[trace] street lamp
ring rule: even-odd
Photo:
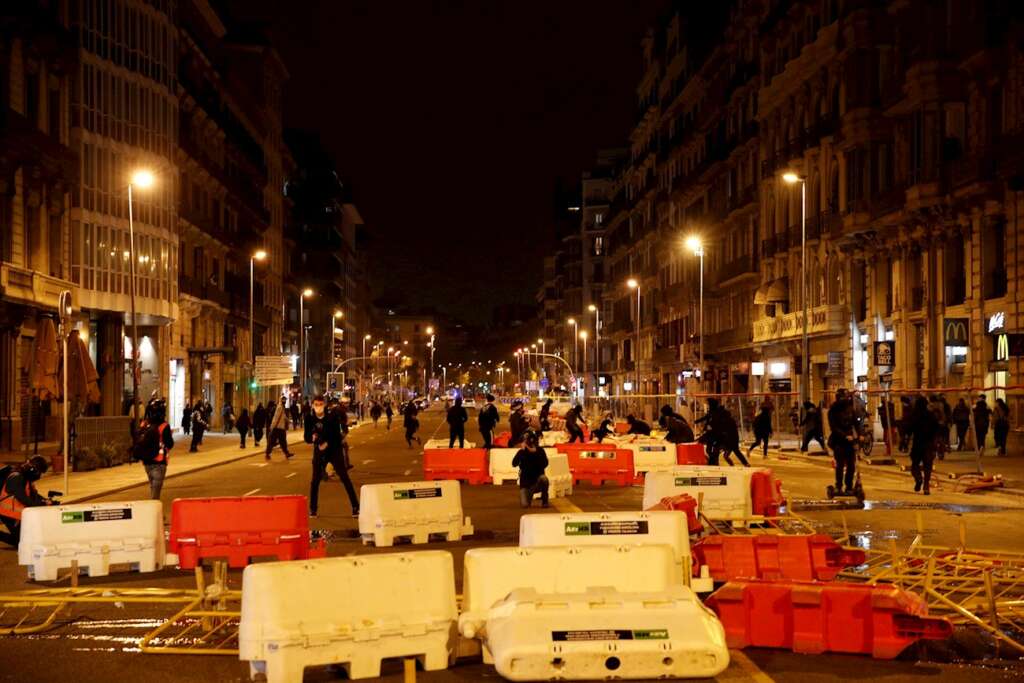
[[[250,354],[250,362],[253,374],[250,378],[248,391],[251,404],[252,381],[252,377],[254,377],[256,349],[255,345],[254,328],[254,262],[266,260],[267,252],[261,248],[251,254],[250,260],[249,305],[249,332]]]
[[[309,297],[313,297],[313,289],[306,287],[300,294],[300,343],[301,365],[301,372],[300,391],[305,392],[306,372],[307,372],[306,361],[305,327],[304,320],[304,300]]]
[[[595,340],[594,344],[595,352],[595,391],[599,383],[598,377],[600,374],[600,354],[599,350],[600,332],[600,310],[596,305],[590,304],[587,310],[595,314]]]
[[[698,325],[699,333],[699,360],[700,382],[701,387],[705,387],[704,348],[703,309],[704,257],[704,250],[703,245],[699,237],[695,235],[691,235],[685,241],[686,247],[699,257],[700,266],[699,287],[699,321]]]
[[[803,315],[802,338],[802,377],[800,394],[801,398],[801,415],[803,411],[803,404],[810,399],[810,367],[808,329],[807,270],[806,251],[806,178],[801,176],[794,172],[790,171],[783,174],[782,178],[785,183],[792,185],[797,183],[801,184],[801,298]]]
[[[152,172],[141,168],[133,174],[128,185],[128,200],[130,251],[130,302],[132,321],[132,384],[133,388],[131,413],[132,417],[131,425],[133,433],[139,417],[138,412],[138,385],[140,373],[139,364],[140,358],[139,353],[136,308],[136,255],[134,235],[133,204],[133,188],[147,189],[153,186],[155,182],[155,178]]]
[[[587,373],[587,340],[588,334],[586,330],[580,330],[579,335],[583,342],[583,353],[582,376],[584,379],[584,383]],[[585,386],[581,392],[585,397]]]
[[[361,380],[362,390],[360,396],[361,403],[365,403],[366,395],[368,393],[365,382],[366,364],[366,342],[372,339],[372,335],[367,334],[363,337],[362,344],[362,369]]]
[[[636,307],[636,349],[634,355],[636,382],[635,393],[640,392],[640,365],[639,361],[641,320],[641,290],[639,282],[634,278],[630,278],[627,282],[627,286],[632,289],[636,289],[637,294]]]
[[[568,324],[573,325],[574,329],[573,335],[574,341],[573,368],[579,368],[578,341],[578,322],[574,317],[570,317],[567,321]],[[574,384],[574,394],[577,394],[575,377],[573,378]]]
[[[546,341],[542,338],[538,338],[536,343],[541,345],[541,354],[540,358],[541,368],[541,375],[546,377],[546,369],[544,363],[544,354],[546,354]]]

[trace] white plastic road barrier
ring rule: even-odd
[[[31,507],[23,511],[20,543],[18,547],[19,564],[28,566],[28,576],[38,581],[56,581],[60,569],[69,568],[74,561],[91,576],[107,576],[111,565],[127,564],[139,572],[151,572],[161,569],[165,563],[163,508],[160,501],[136,501]]]
[[[558,444],[568,442],[569,436],[567,432],[563,431],[546,431],[542,433],[540,442],[542,446],[554,446]]]
[[[443,439],[428,439],[423,445],[423,450],[432,449],[449,449],[449,440],[445,438]],[[464,443],[464,448],[468,449],[476,447],[475,442],[467,440]],[[457,439],[454,448],[459,448]]]
[[[464,558],[462,614],[459,619],[459,630],[467,638],[477,637],[482,633],[489,608],[517,588],[532,588],[541,593],[580,593],[591,587],[609,587],[624,591],[661,591],[670,586],[683,585],[683,579],[676,566],[672,548],[666,545],[622,546],[591,546],[518,548],[510,547],[475,548],[467,551]],[[485,647],[485,662],[490,660]]]
[[[464,536],[472,535],[473,529],[470,518],[463,518],[459,481],[439,480],[362,485],[360,492],[359,531],[365,545],[372,540],[377,547],[392,546],[396,537],[409,537],[414,544],[427,543],[432,534],[443,535],[447,541],[458,541]]]
[[[352,679],[379,677],[382,658],[417,657],[425,670],[445,669],[453,659],[458,639],[455,629],[457,614],[452,555],[444,551],[408,552],[251,564],[243,572],[241,616],[239,630],[239,658],[250,663],[250,678],[265,674],[267,683],[294,683],[302,680],[305,667],[341,665]]]
[[[644,481],[643,508],[647,509],[658,503],[663,498],[686,493],[696,499],[703,494],[702,511],[709,519],[724,520],[737,520],[752,516],[752,508],[750,479],[753,473],[768,470],[764,468],[690,465],[678,465],[667,472],[651,472]]]
[[[526,514],[520,517],[519,536],[519,546],[523,548],[559,546],[630,545],[666,545],[672,548],[677,570],[686,580],[691,572],[691,553],[686,515],[683,511],[662,511],[584,512],[555,515],[549,514]]]
[[[651,472],[662,471],[671,471],[677,464],[676,445],[664,441],[646,438],[631,439],[619,442],[619,447],[633,451],[634,471],[637,476]]]
[[[516,453],[518,452],[519,447],[513,448],[492,448],[489,452],[489,474],[495,486],[500,486],[509,480],[514,483],[518,483],[518,468],[512,466],[512,462]]]
[[[567,455],[557,452],[552,449],[544,449],[548,460],[548,466],[545,471],[549,481],[549,498],[564,497],[571,495],[573,490],[573,478],[569,469]],[[519,472],[517,467],[512,467],[512,461],[519,448],[494,448],[489,451],[489,473],[494,485],[499,486],[507,482],[518,483]],[[540,497],[539,492],[534,498]]]
[[[515,590],[489,610],[486,623],[487,645],[498,673],[506,679],[520,681],[689,678],[710,678],[724,671],[730,662],[723,628],[717,617],[699,601],[689,588],[674,586],[658,592],[620,592],[608,589],[592,589],[577,595],[541,594],[532,589]]]

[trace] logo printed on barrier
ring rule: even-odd
[[[94,522],[109,521],[118,521],[132,519],[132,509],[127,507],[121,508],[62,512],[61,524],[74,523]]]
[[[438,497],[442,497],[442,490],[439,486],[435,488],[427,488],[411,489],[393,490],[393,500],[402,500],[421,499]]]
[[[723,486],[727,485],[727,476],[715,477],[706,476],[704,477],[675,477],[675,486],[679,487],[688,486]]]
[[[636,535],[649,533],[648,520],[631,520],[611,521],[576,522],[566,522],[564,532],[566,536],[590,536],[613,535]]]
[[[616,459],[616,455],[615,451],[578,451],[578,457],[592,459]]]
[[[663,452],[668,449],[664,446],[639,446],[639,452]]]
[[[650,629],[638,630],[616,629],[606,629],[604,630],[588,630],[552,631],[552,640],[558,642],[591,641],[643,640],[665,640],[669,638],[668,629]]]

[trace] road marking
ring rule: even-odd
[[[259,468],[265,467],[270,464],[268,463],[270,462],[263,462],[265,463],[258,464],[257,467],[261,467]]]
[[[758,683],[774,683],[774,679],[762,670],[742,652],[738,650],[730,650],[729,654],[732,661],[736,663],[743,671],[747,680],[755,681]]]
[[[283,478],[290,478],[297,475],[298,473],[296,472],[292,472],[288,474]]]
[[[362,464],[365,465],[376,461],[373,459],[365,459]]]
[[[256,488],[244,494],[243,493],[243,497],[247,497],[248,496],[253,495],[261,491],[261,488]]]
[[[411,474],[412,470],[405,470],[403,474],[403,476],[407,476]]]

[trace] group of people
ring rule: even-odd
[[[953,437],[955,429],[956,451],[968,450],[970,429],[973,417],[975,449],[983,450],[991,429],[997,454],[1006,456],[1006,445],[1011,426],[1009,407],[1003,398],[996,398],[994,407],[990,407],[985,396],[980,394],[973,406],[969,406],[966,399],[960,398],[955,406],[951,406],[945,395],[941,393],[932,395],[925,400],[929,411],[933,414],[938,425],[937,444],[937,455],[940,459],[954,447]],[[894,426],[898,435],[898,449],[903,452],[910,450],[913,431],[911,427],[916,409],[916,398],[906,395],[901,397],[902,410],[900,418],[896,419],[894,404],[883,400],[878,409],[883,428],[888,432],[890,424]]]

